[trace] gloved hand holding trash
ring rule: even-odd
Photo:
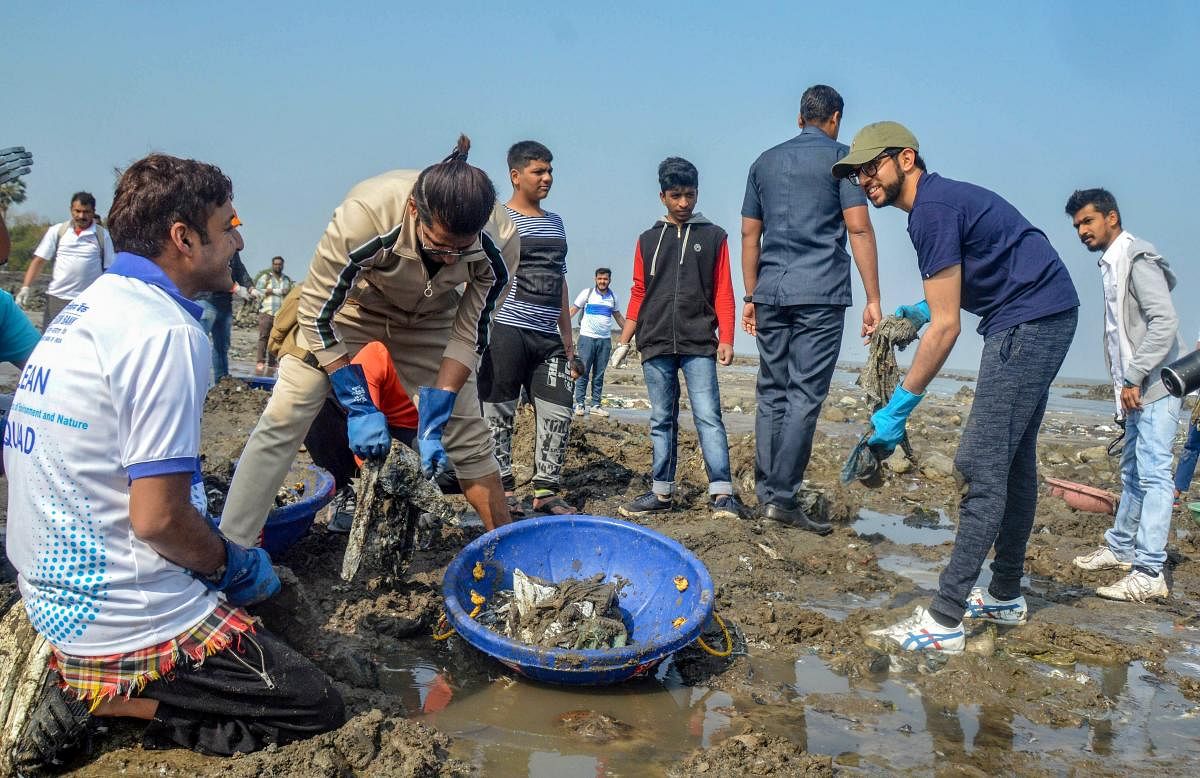
[[[610,358],[609,363],[609,368],[618,368],[623,367],[631,347],[631,343],[619,343],[614,349]]]
[[[450,467],[448,457],[442,442],[445,427],[452,415],[457,393],[448,390],[431,387],[420,387],[418,395],[418,412],[419,418],[417,439],[423,473],[426,478],[435,478]]]

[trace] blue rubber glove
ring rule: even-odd
[[[338,369],[329,376],[336,399],[347,412],[347,430],[350,447],[354,454],[365,459],[382,459],[390,449],[391,441],[386,416],[376,408],[370,397],[362,365],[350,364]]]
[[[227,602],[233,606],[244,606],[265,600],[275,595],[280,589],[281,583],[272,566],[269,555],[263,548],[246,548],[223,537],[226,549],[226,570],[221,580],[215,583],[202,576],[197,576],[209,589],[224,592]]]
[[[444,429],[452,414],[457,394],[447,390],[429,387],[420,387],[418,397],[419,426],[417,440],[421,459],[423,474],[426,478],[435,478],[449,468],[449,460],[442,442]]]
[[[931,313],[926,300],[922,300],[912,305],[902,305],[897,308],[894,315],[908,319],[919,330],[931,321]]]
[[[908,391],[901,385],[897,385],[889,403],[875,412],[871,417],[873,433],[868,441],[868,445],[882,447],[889,455],[904,438],[907,418],[925,395],[916,395]]]

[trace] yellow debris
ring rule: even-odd
[[[481,562],[477,561],[472,571],[472,574],[475,580],[482,580],[485,575],[485,570]]]
[[[688,580],[683,576],[676,576],[673,580],[674,584],[678,591],[683,592],[688,588],[689,584]]]
[[[472,604],[477,605],[481,605],[486,602],[486,598],[479,594],[473,590],[470,591],[470,596]]]
[[[678,630],[686,621],[686,617],[680,617],[673,621],[673,627]]]

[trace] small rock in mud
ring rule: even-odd
[[[1076,453],[1077,458],[1080,463],[1089,463],[1106,462],[1108,455],[1106,446],[1095,446],[1082,449]]]
[[[902,449],[897,449],[885,462],[886,467],[894,473],[901,474],[911,471],[913,467],[913,463],[904,452]]]
[[[948,478],[953,476],[954,472],[954,463],[951,458],[939,452],[933,452],[922,457],[921,466],[921,473],[929,477],[936,478]]]
[[[634,729],[631,725],[602,713],[590,710],[571,710],[558,715],[558,723],[566,732],[578,738],[598,743],[606,743],[631,737]]]

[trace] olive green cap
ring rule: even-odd
[[[897,122],[883,121],[866,125],[856,134],[851,144],[849,153],[832,167],[832,175],[839,179],[844,178],[859,167],[876,157],[888,148],[911,148],[915,151],[919,151],[919,145],[915,136],[905,127]]]

